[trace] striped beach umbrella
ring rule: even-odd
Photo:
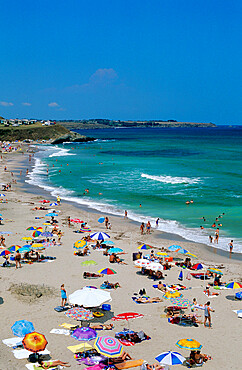
[[[218,269],[214,268],[208,268],[208,272],[209,271],[213,273],[220,274],[218,275],[223,275],[222,271]]]
[[[104,274],[109,275],[116,274],[116,273],[113,269],[107,268],[103,269],[102,269],[97,272],[100,274]]]
[[[171,251],[177,252],[180,248],[181,250],[181,246],[176,245],[172,245],[168,247],[168,250]]]
[[[144,317],[144,315],[139,313],[131,312],[125,312],[127,313],[122,313],[117,315],[113,317],[112,318],[113,321],[118,321],[125,320],[127,321],[131,319],[140,318]]]
[[[161,365],[165,365],[169,366],[182,364],[186,359],[180,354],[177,352],[172,351],[168,351],[160,354],[155,358]]]
[[[91,228],[87,227],[82,227],[79,229],[81,233],[82,231],[83,233],[86,232],[91,232]]]
[[[5,256],[11,254],[11,252],[7,250],[3,250],[0,255],[1,256]]]
[[[144,250],[148,250],[153,248],[149,245],[147,244],[143,244],[141,245],[136,249]]]
[[[241,284],[237,282],[231,282],[227,284],[226,283],[225,287],[231,289],[240,289],[242,288],[242,284]]]
[[[175,344],[179,347],[184,349],[193,350],[199,350],[203,347],[202,346],[199,342],[194,339],[181,339]]]
[[[35,230],[32,234],[33,237],[37,237],[41,235],[43,230],[42,231],[38,230]]]
[[[115,253],[119,253],[123,252],[123,249],[116,247],[112,247],[114,248],[110,248],[107,253],[110,254]]]
[[[36,332],[34,332],[26,334],[22,342],[25,349],[32,352],[36,352],[43,351],[46,347],[48,343],[44,335],[41,334]]]
[[[18,251],[21,247],[22,246],[17,245],[13,245],[7,249],[10,250],[8,251],[14,252]]]
[[[96,240],[106,240],[110,238],[110,237],[107,233],[103,232],[97,232],[91,235],[90,236],[91,239]]]
[[[118,340],[118,339],[108,336],[103,336],[101,337],[97,337],[94,342],[94,347],[100,354],[110,358],[114,358],[119,356],[121,355],[123,351],[123,347],[121,343]]]
[[[0,193],[0,197],[5,197],[6,195],[2,193]]]

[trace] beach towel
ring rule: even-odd
[[[9,347],[14,347],[20,345],[22,345],[22,340],[25,338],[23,337],[12,337],[14,338],[3,339],[2,342]]]
[[[15,358],[20,359],[24,359],[30,357],[28,356],[34,352],[29,351],[25,349],[21,349],[19,350],[15,350],[11,351],[13,352]],[[46,348],[44,351],[38,352],[41,356],[42,355],[50,354],[50,350],[49,352]]]
[[[143,364],[144,360],[140,359],[136,360],[131,360],[125,361],[121,363],[117,364],[115,364],[115,367],[120,370],[125,369],[141,366]]]
[[[52,329],[50,332],[50,333],[57,334],[70,335],[70,331],[65,329]]]
[[[65,328],[66,329],[72,329],[77,327],[79,325],[75,325],[67,323],[63,323],[63,324],[58,325],[61,326]]]
[[[96,365],[88,367],[89,368],[85,368],[82,370],[101,370],[107,365],[105,365],[101,363],[100,364],[96,364]]]

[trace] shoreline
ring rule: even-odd
[[[217,262],[218,260],[223,262],[238,261],[242,261],[242,253],[233,252],[232,255],[229,252],[219,248],[215,248],[212,244],[211,246],[201,243],[195,243],[194,241],[184,238],[178,234],[157,230],[154,227],[152,230],[152,234],[157,241],[157,242],[162,240],[166,241],[175,242],[189,243],[194,253],[196,254],[193,249],[195,244],[197,245],[196,251],[203,249],[202,253],[204,260],[206,257],[206,251],[210,260],[215,258]],[[18,186],[23,192],[34,195],[40,195],[46,198],[51,198],[55,201],[55,196],[51,195],[51,193],[43,188],[37,185],[29,184],[26,180],[26,174],[23,179],[19,175],[19,170],[15,166],[23,168],[29,167],[33,169],[36,164],[31,161],[29,164],[27,156],[22,161],[16,157],[11,159],[14,161],[12,172],[16,173],[19,181]],[[88,213],[95,214],[96,216],[105,215],[117,219],[115,220],[123,219],[123,217],[112,213],[99,211],[94,208],[77,203],[74,201],[62,199],[63,204],[68,204],[78,210]],[[127,220],[133,225],[139,228],[140,222],[133,220],[128,217]],[[36,145],[34,153],[37,153],[39,151],[38,144],[31,144]],[[8,164],[11,165],[11,162]]]

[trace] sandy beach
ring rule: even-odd
[[[140,270],[134,266],[132,255],[143,242],[154,247],[155,252],[162,247],[167,248],[173,244],[177,244],[199,257],[192,260],[193,264],[199,262],[209,267],[222,265],[223,276],[222,281],[233,281],[242,282],[241,265],[241,256],[229,258],[229,253],[216,253],[207,246],[184,240],[152,230],[151,234],[140,235],[139,225],[121,217],[109,216],[113,228],[108,232],[115,245],[127,253],[121,256],[128,265],[116,264],[111,265],[102,251],[90,249],[90,254],[87,258],[74,255],[73,243],[80,239],[84,235],[73,232],[79,227],[73,224],[68,228],[67,217],[79,218],[87,222],[93,232],[106,231],[105,225],[97,222],[102,213],[81,208],[74,204],[63,202],[55,208],[61,213],[58,217],[59,227],[64,234],[60,245],[50,247],[45,251],[46,255],[57,258],[45,263],[22,264],[21,270],[14,267],[0,268],[1,274],[0,280],[1,340],[13,337],[11,327],[15,321],[24,319],[32,322],[37,332],[42,333],[46,336],[51,358],[68,361],[73,369],[80,368],[71,351],[66,347],[80,343],[70,336],[51,334],[50,331],[54,328],[58,329],[62,323],[78,324],[78,322],[67,317],[63,312],[58,313],[53,308],[61,304],[60,285],[65,284],[67,295],[87,285],[99,287],[107,278],[111,283],[119,282],[121,288],[110,291],[112,297],[111,312],[115,315],[124,312],[133,312],[142,313],[145,317],[130,321],[131,330],[143,331],[152,338],[125,349],[134,359],[142,359],[153,365],[155,357],[162,352],[170,350],[179,352],[186,358],[190,352],[175,345],[178,340],[184,338],[194,338],[203,345],[202,352],[213,357],[202,366],[206,369],[240,369],[242,357],[240,351],[241,321],[233,311],[241,309],[241,302],[229,298],[235,295],[235,290],[218,290],[219,296],[211,298],[211,306],[216,311],[212,313],[212,329],[206,328],[201,324],[197,327],[186,327],[169,323],[164,310],[170,303],[166,298],[161,303],[137,304],[131,298],[141,289],[145,289],[149,297],[162,297],[163,293],[152,287],[156,282],[140,274]],[[0,231],[8,231],[12,233],[5,235],[7,248],[14,244],[23,245],[22,237],[32,235],[26,228],[30,226],[41,226],[45,218],[35,219],[35,217],[44,217],[47,212],[31,210],[44,198],[53,202],[57,200],[43,190],[24,184],[28,154],[10,153],[3,155],[0,165],[0,173],[1,183],[10,183],[14,177],[18,184],[12,184],[12,190],[6,193],[7,203],[0,203],[0,212],[3,216],[3,225],[0,225]],[[22,283],[47,286],[53,289],[53,294],[33,299],[30,303],[29,297],[12,294],[10,287]],[[203,292],[208,282],[198,279],[187,280],[185,277],[182,283],[189,289],[182,291],[183,297],[191,300],[195,297],[200,305],[204,305],[209,299]],[[11,349],[1,342],[0,361],[0,370],[26,369],[27,359],[18,360],[14,356]],[[83,271],[95,272],[106,267],[113,268],[118,274],[91,280],[83,279]],[[164,271],[165,278],[163,282],[167,284],[179,284],[178,277],[181,269],[175,265],[169,270]],[[99,331],[98,335],[112,335],[128,326],[123,321],[115,321],[113,331]],[[86,268],[81,266],[81,262],[88,259],[96,261],[97,265]],[[100,319],[96,318],[90,323],[105,322],[112,323],[110,315]],[[204,319],[203,310],[198,310],[200,321]],[[170,256],[185,257],[174,252],[169,252]],[[179,365],[175,365],[173,369],[178,369]],[[8,171],[3,171],[6,164]],[[19,174],[22,169],[21,180]],[[1,257],[1,264],[5,260]],[[187,271],[183,274],[186,278]]]

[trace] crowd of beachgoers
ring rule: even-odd
[[[128,212],[124,211],[124,217],[98,214],[62,201],[59,195],[55,196],[36,190],[24,187],[24,180],[31,168],[34,158],[34,149],[25,143],[1,143],[2,151],[0,165],[1,183],[0,206],[0,265],[1,277],[0,303],[2,326],[1,339],[2,365],[4,369],[39,369],[72,367],[93,370],[139,368],[143,370],[175,368],[183,365],[189,368],[203,366],[208,369],[241,368],[236,358],[240,345],[241,303],[242,295],[241,262],[210,253],[200,245],[193,242],[159,239],[157,230],[153,229],[150,223],[138,225],[128,220]],[[226,350],[231,354],[227,359]],[[218,339],[224,337],[224,342]]]

